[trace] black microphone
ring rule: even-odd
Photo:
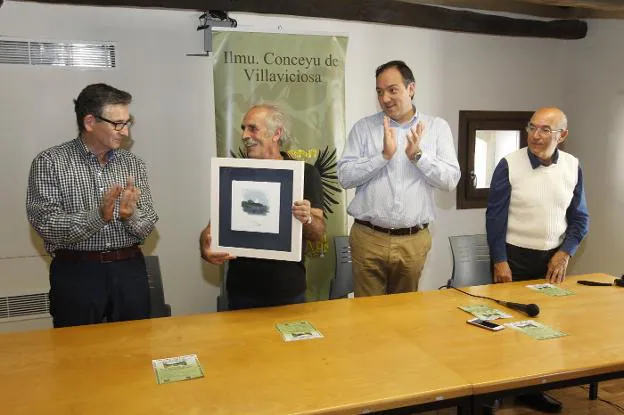
[[[577,283],[582,285],[591,286],[611,286],[624,287],[624,278],[618,278],[620,279],[615,279],[613,283],[609,283],[593,281],[583,280],[578,280]]]
[[[511,309],[522,312],[526,314],[531,317],[534,317],[538,315],[540,311],[539,306],[533,303],[529,304],[523,304],[494,299],[495,302]]]
[[[487,299],[495,302],[504,306],[524,313],[531,317],[534,317],[538,315],[540,311],[539,306],[535,304],[522,304],[510,302],[502,300],[498,300],[490,297],[477,295],[469,293],[451,285],[452,281],[449,279],[447,283],[446,288],[454,289],[464,294],[477,298]]]
[[[582,280],[578,280],[577,283],[581,285],[592,286],[612,286],[615,284],[594,281]]]

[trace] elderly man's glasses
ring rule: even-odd
[[[131,117],[129,120],[125,121],[112,121],[103,117],[95,115],[95,118],[108,123],[112,125],[114,130],[117,131],[121,131],[126,127],[131,128],[134,123],[134,119]]]
[[[525,128],[528,134],[534,134],[536,131],[539,135],[544,136],[551,136],[553,133],[560,132],[564,131],[564,129],[552,129],[548,126],[538,126],[531,123],[529,123]]]

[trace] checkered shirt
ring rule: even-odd
[[[51,253],[59,249],[90,251],[106,251],[141,244],[153,229],[158,217],[154,210],[144,162],[128,151],[123,149],[110,151],[107,163],[101,166],[95,155],[89,151],[81,138],[77,138],[41,152],[32,162],[29,178],[26,201],[27,218],[33,227],[43,239],[47,251]],[[135,185],[140,189],[141,193],[135,213],[129,218],[123,221],[119,219],[119,198],[115,205],[113,219],[107,223],[101,217],[99,209],[104,193],[116,183],[125,186],[128,177],[133,177]]]

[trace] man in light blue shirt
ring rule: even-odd
[[[376,69],[376,89],[382,112],[362,119],[352,127],[342,158],[338,161],[338,177],[344,189],[356,188],[356,194],[348,208],[348,213],[356,219],[350,233],[350,244],[352,250],[355,296],[367,296],[415,291],[431,245],[431,236],[427,228],[435,216],[434,189],[452,191],[460,179],[460,171],[449,125],[445,120],[417,112],[412,102],[415,90],[415,81],[411,69],[402,61],[390,61]]]

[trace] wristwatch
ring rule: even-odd
[[[414,162],[418,162],[420,159],[422,155],[422,150],[420,150],[415,153],[415,155]]]

